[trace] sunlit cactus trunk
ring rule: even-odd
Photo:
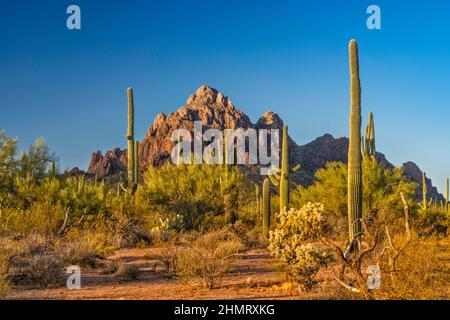
[[[362,176],[361,153],[361,104],[360,99],[361,95],[359,73],[358,50],[357,44],[355,40],[351,40],[349,45],[350,65],[350,119],[349,121],[350,129],[348,159],[348,207],[349,235],[350,241],[354,241],[357,236],[362,233]]]
[[[283,128],[282,141],[282,162],[280,180],[280,211],[284,210],[282,209],[288,210],[289,204],[289,163],[288,140],[288,126],[284,124]]]
[[[128,182],[128,188],[132,188],[136,181],[135,173],[136,175],[135,166],[135,157],[134,146],[135,148],[134,139],[134,109],[133,92],[133,88],[128,88],[128,122],[127,135],[126,135],[128,147],[127,154],[127,160]]]
[[[134,140],[134,173],[135,183],[139,182],[138,181],[139,175],[139,163],[138,159],[139,143],[137,140]]]
[[[261,202],[260,198],[261,198],[259,185],[257,184],[255,184],[255,193],[256,211],[258,216],[261,216]]]
[[[237,209],[238,201],[236,191],[232,185],[232,182],[230,178],[230,165],[227,160],[228,158],[228,149],[227,147],[228,143],[228,139],[227,134],[224,134],[223,140],[224,144],[224,158],[223,162],[225,166],[225,181],[224,204],[224,212],[228,223],[234,224],[238,220]]]
[[[263,227],[263,235],[266,239],[269,235],[270,223],[270,183],[268,178],[266,178],[263,183],[262,202]]]
[[[449,205],[449,178],[447,178],[446,181],[446,200],[445,205],[444,207],[446,212],[448,213]]]
[[[56,168],[55,161],[51,161],[50,164],[49,170],[49,174],[51,178],[55,178],[56,174]]]
[[[300,169],[300,165],[296,165],[293,169],[289,167],[288,132],[288,126],[284,124],[282,135],[282,150],[281,155],[282,159],[281,168],[272,168],[271,172],[268,177],[274,186],[279,187],[280,211],[289,209],[289,177],[290,173],[294,173]]]

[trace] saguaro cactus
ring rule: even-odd
[[[449,178],[447,178],[446,181],[446,200],[444,208],[446,212],[448,212],[449,206]]]
[[[255,184],[255,194],[256,206],[256,210],[259,217],[261,214],[261,202],[260,198],[261,198],[259,185],[257,184]]]
[[[227,218],[226,218],[229,223],[233,224],[237,221],[238,217],[236,207],[237,209],[238,202],[237,191],[233,185],[234,181],[232,178],[230,170],[230,166],[227,162],[228,154],[228,149],[227,147],[228,143],[228,139],[227,134],[224,134],[223,140],[224,146],[223,151],[224,149],[223,156],[224,158],[223,163],[225,167],[225,170],[224,174],[225,178],[224,199],[224,211]]]
[[[139,165],[138,156],[139,144],[138,140],[134,140],[134,173],[135,183],[139,182],[138,181],[139,175]]]
[[[50,163],[49,172],[50,177],[53,178],[56,176],[56,168],[55,161],[51,161]]]
[[[135,171],[134,167],[135,163],[134,156],[135,156],[134,149],[134,108],[133,89],[128,87],[128,120],[127,135],[126,135],[128,146],[128,183],[130,187],[135,181]]]
[[[426,177],[426,173],[424,172],[422,172],[422,201],[419,205],[419,207],[422,211],[426,211],[427,210],[431,207],[433,198],[428,201],[427,200],[427,192]]]
[[[373,114],[371,111],[369,114],[369,122],[366,127],[365,136],[364,141],[362,138],[361,141],[362,149],[362,153],[365,158],[369,158],[375,161],[376,161],[375,135],[374,123],[373,118]]]
[[[274,168],[269,176],[270,181],[275,185],[273,186],[279,186],[280,198],[280,211],[284,209],[287,210],[289,209],[289,174],[297,171],[300,167],[300,164],[291,169],[289,167],[289,162],[288,139],[288,126],[284,124],[283,128],[282,141],[282,162],[281,169],[277,168]]]
[[[269,234],[270,222],[270,185],[269,179],[266,178],[263,183],[262,201],[263,229],[263,234],[265,238],[267,238]]]
[[[351,40],[349,44],[350,68],[350,113],[349,126],[350,124],[348,159],[348,206],[349,236],[352,243],[358,235],[362,234],[362,184],[361,145],[361,105],[360,101],[361,95],[359,73],[358,48],[356,40]]]

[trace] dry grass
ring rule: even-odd
[[[192,243],[178,258],[178,274],[187,284],[194,285],[200,285],[207,289],[211,289],[217,286],[225,274],[229,271],[232,260],[236,255],[244,246],[239,239],[228,232],[224,231],[213,231],[202,236]]]
[[[138,278],[140,271],[138,265],[134,264],[129,264],[121,263],[116,272],[114,276],[121,280],[128,281],[135,280]]]
[[[424,238],[414,235],[411,243],[399,257],[394,272],[390,272],[386,266],[382,266],[382,289],[379,295],[380,299],[449,299],[450,295],[450,238],[444,239],[437,237]]]

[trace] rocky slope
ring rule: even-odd
[[[210,128],[225,129],[247,128],[264,129],[277,128],[282,129],[283,121],[276,113],[266,112],[254,125],[246,114],[235,108],[231,99],[225,96],[220,92],[204,84],[196,92],[187,99],[186,104],[175,112],[166,115],[162,113],[157,115],[139,146],[138,162],[142,170],[151,165],[158,166],[170,160],[170,155],[173,145],[171,138],[172,131],[178,128],[185,128],[193,132],[193,121],[202,121],[203,131]],[[348,138],[334,138],[331,134],[326,134],[305,145],[299,146],[289,137],[290,164],[299,164],[303,167],[298,173],[294,175],[292,180],[297,183],[308,184],[312,182],[316,170],[323,167],[327,162],[336,161],[347,162]],[[126,151],[115,148],[104,155],[99,151],[93,153],[91,159],[87,173],[92,175],[96,175],[100,178],[110,178],[117,175],[126,169],[127,163]],[[406,162],[403,166],[406,176],[420,184],[422,172],[418,166],[412,162]],[[430,197],[442,197],[432,185],[431,180],[427,179],[427,184]],[[257,168],[248,166],[246,171],[252,179],[260,179]],[[388,166],[392,166],[381,153],[377,153],[377,159]]]

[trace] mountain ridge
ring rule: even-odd
[[[139,144],[138,160],[141,171],[151,165],[158,166],[170,160],[170,155],[174,142],[171,141],[171,134],[174,129],[183,128],[193,132],[193,121],[201,121],[204,130],[214,128],[222,130],[226,128],[235,129],[240,128],[245,129],[252,128],[257,130],[264,129],[282,129],[284,122],[279,115],[271,111],[266,111],[254,124],[245,113],[234,106],[232,100],[219,91],[207,85],[202,85],[186,100],[186,104],[174,112],[168,114],[160,113],[155,117],[144,138]],[[293,139],[289,137],[290,164],[300,164],[302,169],[292,177],[292,182],[304,185],[310,185],[313,181],[315,172],[329,162],[336,161],[347,162],[348,152],[348,138],[344,137],[335,138],[331,134],[327,133],[302,146],[297,145]],[[110,179],[116,177],[126,170],[127,164],[126,149],[113,148],[104,154],[99,150],[92,154],[87,173],[102,179]],[[406,176],[420,185],[422,184],[422,171],[413,161],[406,161],[402,167]],[[432,184],[431,179],[427,178],[427,184],[428,196],[440,200],[445,199]],[[244,166],[249,177],[254,180],[260,180],[261,176],[256,173],[254,166]],[[377,152],[377,160],[389,167],[395,166],[386,159],[384,154]],[[71,170],[77,174],[81,172],[77,167]]]

